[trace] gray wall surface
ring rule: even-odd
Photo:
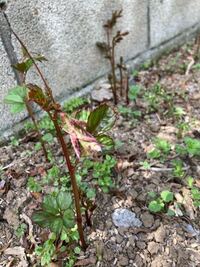
[[[44,73],[50,84],[55,95],[61,99],[66,97],[75,91],[91,83],[98,78],[106,74],[109,69],[108,62],[104,59],[96,46],[96,41],[105,41],[105,33],[102,25],[109,18],[114,10],[123,9],[123,15],[117,28],[126,31],[127,29],[130,33],[122,43],[121,41],[118,51],[118,55],[123,55],[125,59],[130,65],[134,66],[134,62],[141,61],[178,42],[189,35],[196,32],[200,27],[200,0],[56,0],[8,0],[6,13],[13,28],[28,47],[30,51],[44,54],[49,61],[42,66]],[[2,103],[5,96],[9,88],[14,87],[16,83],[15,77],[5,50],[5,44],[1,40],[3,37],[2,27],[0,25],[0,33],[2,38],[0,39],[0,86],[1,90],[0,97],[0,133],[10,128],[27,115],[25,113],[19,116],[11,115],[7,106]],[[14,52],[19,58],[20,53],[19,45],[13,37]],[[37,80],[37,76],[34,72],[31,76]],[[0,12],[0,24],[2,25],[2,15]]]

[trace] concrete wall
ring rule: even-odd
[[[191,33],[194,33],[200,26],[200,0],[83,0],[36,0],[32,1],[28,0],[8,0],[6,12],[14,29],[32,52],[38,52],[45,55],[48,58],[49,62],[43,66],[44,72],[54,92],[60,99],[85,86],[105,74],[108,70],[108,63],[101,55],[95,44],[96,42],[105,40],[105,34],[102,25],[110,16],[113,10],[123,9],[123,15],[118,26],[121,30],[128,30],[130,33],[120,45],[118,53],[123,54],[126,60],[132,65],[137,62],[156,54],[167,47],[182,40]],[[5,44],[0,41],[0,87],[1,89],[0,98],[1,103],[8,89],[16,84],[15,78],[5,51]],[[0,106],[0,131],[2,132],[11,127],[18,121],[26,116],[25,113],[17,117],[10,115],[8,108],[2,104]],[[19,56],[19,46],[14,38],[12,39],[15,49],[15,53]],[[1,25],[0,30],[1,38],[3,35]],[[2,14],[0,14],[0,25],[2,18]],[[37,79],[36,74],[31,75]]]

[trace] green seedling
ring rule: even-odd
[[[29,177],[27,185],[27,189],[31,192],[40,192],[42,191],[42,187],[41,186],[33,177]]]
[[[119,111],[122,115],[123,116],[130,119],[132,118],[137,119],[141,117],[141,111],[137,110],[133,110],[132,108],[126,107],[120,105],[118,108]]]
[[[42,204],[42,210],[35,212],[32,217],[33,221],[35,222],[42,227],[46,228],[47,227],[48,228],[53,232],[57,234],[61,234],[62,231],[66,231],[70,228],[74,226],[74,213],[72,207],[72,199],[70,193],[60,191],[56,196],[52,195],[47,195],[44,199],[43,203]]]
[[[20,225],[15,231],[15,235],[19,238],[23,237],[27,229],[27,225],[24,223],[20,224]]]
[[[182,107],[180,107],[176,106],[175,108],[174,106],[174,110],[173,113],[176,119],[180,120],[181,119],[185,116],[186,113]]]
[[[150,60],[149,60],[145,62],[141,65],[140,69],[143,70],[148,70],[153,64],[154,63]]]
[[[187,178],[187,182],[191,192],[191,196],[193,201],[194,206],[196,207],[200,207],[200,192],[199,188],[197,188],[194,184],[194,178],[190,176]]]
[[[159,197],[156,196],[158,195],[153,193],[155,192],[151,192],[151,195],[149,195],[150,197],[154,199],[155,200],[150,201],[149,205],[148,206],[149,211],[154,212],[152,213],[156,213],[167,210],[165,211],[169,214],[168,215],[173,212],[169,209],[167,209],[169,203],[173,201],[174,197],[173,193],[167,190],[165,190],[161,192]]]
[[[147,162],[149,161],[142,161],[144,162],[140,162],[141,167],[146,170],[150,169],[151,167],[151,165]]]
[[[11,139],[11,142],[10,142],[12,146],[16,147],[19,146],[19,140],[15,137],[11,137],[10,141]]]
[[[86,104],[88,104],[88,100],[86,98],[80,97],[76,97],[78,98],[74,98],[64,103],[63,108],[64,111],[70,114],[71,113],[77,110]]]
[[[140,93],[141,89],[142,88],[138,85],[133,85],[135,86],[131,86],[129,90],[129,99],[132,101],[136,101],[137,98],[139,93]]]
[[[184,122],[179,122],[177,125],[178,131],[177,136],[180,140],[182,138],[184,134],[188,132],[190,129],[190,125],[186,122],[182,121]]]
[[[200,141],[198,139],[187,137],[184,138],[185,147],[187,151],[187,153],[191,156],[200,156]]]
[[[168,141],[163,139],[157,138],[155,141],[155,145],[158,150],[162,153],[166,155],[167,155],[169,154],[171,150],[171,146]]]
[[[181,160],[174,160],[172,161],[173,167],[173,175],[176,177],[180,178],[184,177],[185,173],[185,172],[183,168],[184,167],[183,165],[183,161]]]
[[[40,262],[41,266],[49,266],[49,265],[53,259],[56,259],[56,245],[55,247],[54,242],[56,239],[56,234],[52,233],[50,235],[48,240],[43,243],[45,244],[38,246],[36,246],[35,251],[36,257],[37,255],[40,259]]]
[[[154,148],[150,151],[148,152],[147,156],[151,159],[160,159],[162,161],[168,156],[171,150],[171,146],[168,141],[163,139],[157,138],[154,142],[155,148]]]

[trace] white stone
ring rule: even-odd
[[[127,227],[125,228],[132,227],[140,227],[142,226],[142,222],[137,218],[136,219],[136,214],[129,210],[128,209],[120,208],[121,209],[116,209],[112,215],[112,219],[114,224],[118,227]]]

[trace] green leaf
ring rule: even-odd
[[[16,87],[10,90],[7,95],[4,99],[4,102],[7,104],[24,104],[25,100],[27,96],[27,88],[23,86],[16,86]]]
[[[187,179],[188,186],[191,188],[193,187],[194,181],[194,177],[193,179],[190,175]]]
[[[101,144],[107,147],[107,148],[111,148],[114,147],[115,144],[113,140],[110,136],[106,135],[100,135],[96,136],[97,141]]]
[[[197,139],[192,138],[188,137],[187,136],[184,140],[185,144],[186,144],[186,148],[188,153],[193,156],[199,156],[200,154],[200,141]]]
[[[80,254],[81,250],[80,247],[75,247],[74,250],[75,255],[76,254]]]
[[[159,212],[163,209],[164,205],[163,203],[159,203],[158,201],[154,200],[155,201],[151,201],[148,206],[148,209],[152,212],[156,212],[154,213]]]
[[[69,209],[65,211],[63,215],[63,221],[64,225],[66,228],[70,228],[74,226],[74,214],[72,210]]]
[[[43,210],[44,210],[49,213],[52,214],[54,214],[55,215],[59,213],[59,208],[55,197],[50,195],[49,195],[45,197],[42,205]]]
[[[57,198],[57,203],[60,209],[64,211],[65,210],[69,208],[72,204],[72,199],[70,193],[61,191],[61,192],[58,193]]]
[[[140,86],[136,85],[135,85],[131,86],[131,87],[129,91],[129,99],[133,101],[135,101],[141,89]]]
[[[26,106],[23,102],[23,104],[18,104],[12,105],[10,110],[12,114],[13,113],[18,113],[22,111],[26,108]]]
[[[171,147],[168,141],[163,139],[158,138],[155,143],[157,149],[158,149],[164,153],[164,154],[168,154],[170,152],[171,148]]]
[[[69,242],[69,238],[66,231],[63,229],[61,235],[60,239],[63,241]]]
[[[157,196],[156,192],[152,191],[148,192],[148,197],[152,199],[155,199]]]
[[[162,198],[164,202],[168,203],[172,201],[173,201],[174,196],[173,193],[167,190],[163,191],[162,191],[160,195],[161,195],[161,199]]]
[[[161,154],[159,150],[155,149],[154,149],[149,152],[148,153],[148,157],[154,159],[160,158],[161,156]]]
[[[46,227],[50,227],[50,226],[53,222],[55,220],[55,216],[45,211],[36,211],[38,212],[34,212],[34,214],[32,216],[32,220],[40,226],[44,228]]]
[[[175,211],[171,210],[173,209],[168,209],[167,214],[169,216],[175,216],[176,215]]]
[[[58,234],[59,233],[61,233],[63,226],[63,221],[61,217],[58,217],[54,219],[50,226],[51,231],[52,231]]]
[[[32,59],[28,58],[30,59],[28,59],[23,62],[12,65],[12,67],[23,73],[25,73],[32,67],[33,63]]]
[[[88,190],[87,190],[86,194],[89,199],[91,199],[95,198],[96,194],[96,193],[94,189],[90,189]]]
[[[88,118],[87,123],[86,130],[91,133],[94,133],[97,128],[100,124],[104,117],[105,117],[109,107],[105,104],[99,106],[91,112]]]
[[[47,133],[42,137],[43,141],[50,143],[53,142],[53,135],[51,133]]]

